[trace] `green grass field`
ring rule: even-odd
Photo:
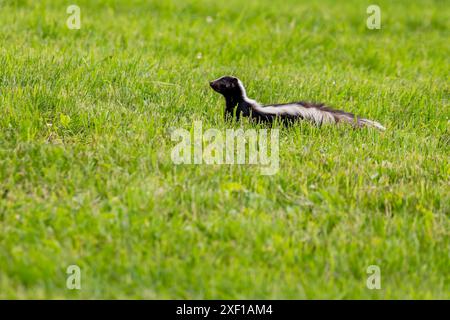
[[[449,216],[450,210],[450,142],[449,69],[450,8],[447,1],[375,1],[381,7],[381,30],[368,30],[366,9],[373,1],[176,0],[66,1],[2,0],[0,10],[0,299],[45,298],[250,299],[450,298]],[[306,123],[280,129],[280,171],[274,176],[261,176],[256,165],[174,165],[171,158],[173,128],[192,128],[194,121],[201,120],[204,128],[257,128],[252,122],[228,123],[223,120],[224,100],[210,89],[207,82],[227,73],[240,77],[246,85],[249,96],[265,104],[303,100],[319,101],[381,122],[388,131],[355,130],[347,126],[318,128]],[[66,289],[66,267],[75,264],[81,268],[81,290]],[[66,25],[68,5],[74,3],[81,8],[81,30],[70,30]],[[381,271],[381,290],[367,289],[367,266],[378,265]]]

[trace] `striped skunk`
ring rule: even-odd
[[[319,104],[307,102],[298,102],[283,104],[276,104],[263,106],[247,97],[245,88],[242,83],[238,78],[230,76],[225,76],[211,82],[210,83],[211,88],[217,92],[223,95],[226,101],[225,118],[232,118],[234,113],[238,121],[241,116],[250,117],[258,121],[271,123],[277,118],[283,121],[293,121],[301,119],[311,121],[317,125],[343,123],[348,123],[358,128],[366,126],[373,127],[383,131],[386,129],[379,122],[357,117],[354,114],[330,108],[323,104]]]

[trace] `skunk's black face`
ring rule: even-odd
[[[239,96],[242,94],[242,90],[240,86],[239,81],[237,78],[230,76],[225,76],[211,82],[210,83],[211,88],[217,92],[225,96],[225,97],[230,96]]]

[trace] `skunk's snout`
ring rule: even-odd
[[[218,90],[218,86],[216,81],[212,81],[209,83],[211,88],[216,91]]]

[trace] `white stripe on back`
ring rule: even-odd
[[[327,111],[321,110],[315,107],[305,107],[300,104],[285,104],[287,105],[271,106],[255,106],[256,110],[263,113],[278,116],[289,116],[298,117],[315,122],[316,124],[335,123],[336,121],[334,117],[331,113]]]

